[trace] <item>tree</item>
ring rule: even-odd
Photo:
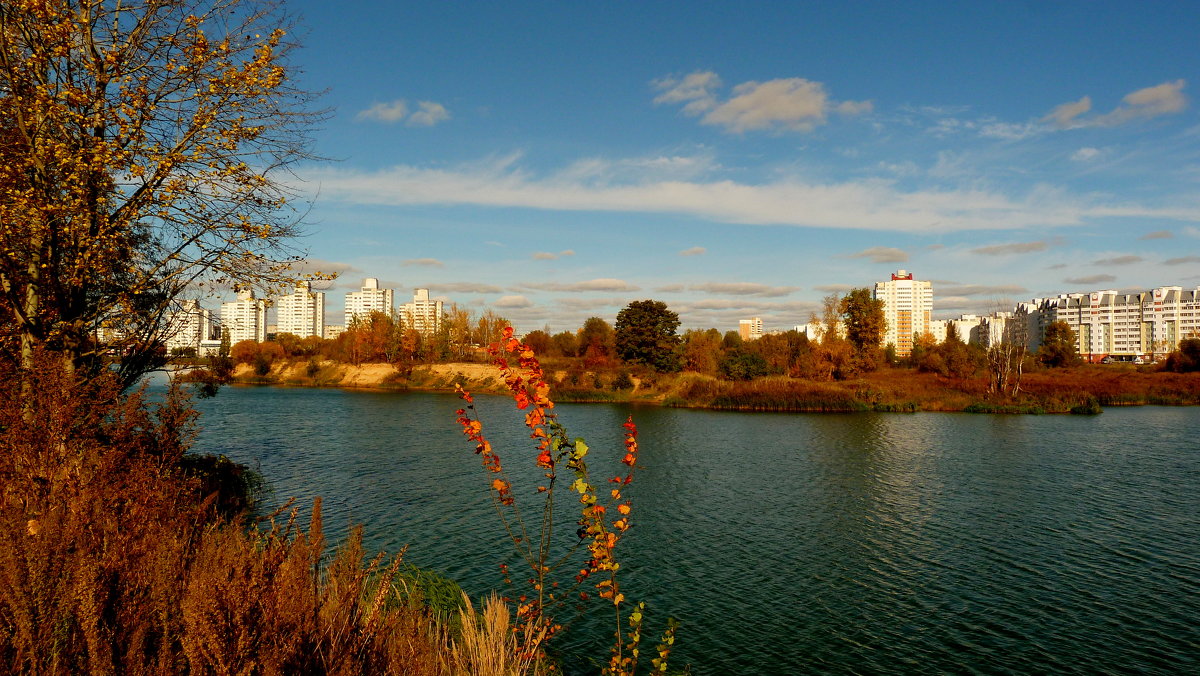
[[[312,96],[293,86],[286,58],[291,46],[274,5],[264,0],[161,0],[133,3],[110,0],[13,0],[0,6],[0,246],[0,324],[16,334],[17,360],[27,372],[35,349],[43,346],[62,355],[64,367],[83,376],[101,373],[107,352],[122,354],[118,374],[126,387],[158,363],[153,359],[165,316],[182,293],[201,284],[270,285],[290,275],[289,265],[298,258],[288,241],[297,231],[295,214],[285,207],[293,194],[277,177],[294,162],[308,157],[308,130],[323,117],[307,108]]]
[[[1200,371],[1200,338],[1185,338],[1179,342],[1179,349],[1169,354],[1164,364],[1164,370],[1179,372],[1191,372]]]
[[[1077,349],[1077,337],[1069,324],[1063,321],[1055,321],[1047,325],[1042,343],[1037,352],[1037,358],[1039,362],[1048,367],[1063,367],[1076,365],[1080,363],[1081,359]]]
[[[659,372],[674,372],[680,369],[679,347],[681,338],[676,334],[680,322],[677,314],[669,310],[664,302],[652,300],[632,301],[618,313],[615,328],[616,354],[626,363],[647,365]]]
[[[577,356],[579,340],[578,336],[574,333],[568,331],[564,331],[553,335],[551,339],[551,345],[553,349],[553,355],[565,357],[573,357]]]
[[[846,331],[846,336],[853,347],[857,365],[864,370],[876,370],[881,360],[880,348],[886,328],[886,320],[883,310],[883,301],[872,297],[871,291],[866,288],[854,288],[839,301],[838,310]]]
[[[1002,340],[989,346],[986,355],[989,379],[988,392],[995,395],[1014,397],[1019,393],[1027,349],[1028,335],[1026,321],[1009,318],[998,318],[994,321],[1004,322],[1000,335]]]
[[[614,334],[613,329],[604,319],[597,317],[589,317],[580,328],[578,335],[577,354],[584,358],[586,367],[607,365],[610,358],[614,352]]]

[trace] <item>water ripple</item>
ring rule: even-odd
[[[644,408],[637,410],[645,469],[632,487],[636,526],[625,542],[626,591],[649,602],[651,626],[669,612],[684,620],[676,655],[698,674],[755,673],[875,674],[1200,673],[1200,419],[1189,409],[1110,409],[1097,418],[936,415],[756,415]],[[450,396],[240,388],[199,404],[207,411],[200,447],[261,466],[280,498],[324,496],[327,530],[333,536],[353,522],[363,522],[370,546],[394,551],[410,543],[409,561],[448,573],[475,595],[499,585],[496,566],[511,550],[497,530],[476,458],[453,427],[454,398]],[[587,437],[600,463],[605,449],[618,449],[625,407],[561,406],[562,421]],[[502,401],[483,398],[479,405],[498,449],[513,463],[528,441]],[[581,665],[585,655],[602,657],[609,628],[596,619],[580,619],[558,647]],[[1127,443],[1128,430],[1138,430],[1137,446]],[[571,520],[569,503],[559,518]]]

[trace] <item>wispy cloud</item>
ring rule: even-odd
[[[574,250],[568,249],[556,253],[550,252],[536,252],[531,255],[534,260],[555,260],[563,257],[572,256],[575,254]]]
[[[1181,79],[1133,91],[1124,97],[1121,104],[1108,113],[1088,116],[1092,109],[1092,100],[1088,95],[1078,100],[1059,105],[1041,119],[1061,129],[1068,129],[1086,127],[1110,127],[1126,123],[1136,119],[1154,117],[1182,112],[1187,106],[1187,98],[1182,92],[1186,80]]]
[[[493,294],[503,292],[502,288],[494,285],[464,282],[450,282],[452,283],[430,284],[426,287],[432,292],[446,293]]]
[[[1093,147],[1086,147],[1076,150],[1071,156],[1071,160],[1078,162],[1087,162],[1092,161],[1098,158],[1103,154],[1101,150]]]
[[[1108,274],[1099,274],[1080,277],[1075,277],[1064,279],[1065,283],[1073,284],[1088,285],[1115,281],[1118,277]]]
[[[988,255],[992,256],[1007,255],[1037,252],[1047,250],[1050,246],[1059,244],[1060,242],[1053,240],[1039,240],[1041,241],[1021,242],[992,245],[971,249],[970,253],[981,255]]]
[[[508,295],[503,296],[493,303],[493,306],[499,309],[524,308],[534,307],[534,303],[529,299],[522,295]]]
[[[730,282],[728,283],[707,283],[690,285],[674,284],[657,287],[656,291],[672,293],[690,291],[714,295],[774,297],[786,296],[800,289],[800,287],[788,286],[772,286],[760,283],[742,282]]]
[[[1117,266],[1122,265],[1127,265],[1141,262],[1144,260],[1141,256],[1133,255],[1122,255],[1113,257],[1101,259],[1094,261],[1093,265]]]
[[[300,275],[332,275],[336,278],[353,273],[361,273],[362,270],[350,264],[319,259],[311,257],[289,263],[289,269],[294,273]]]
[[[877,263],[907,262],[909,259],[909,254],[900,249],[892,247],[876,246],[845,256],[849,258],[869,258],[872,262]]]
[[[656,80],[650,84],[661,93],[653,99],[656,104],[684,103],[683,113],[693,116],[701,116],[701,123],[723,127],[727,131],[735,133],[758,130],[791,131],[807,132],[824,123],[828,114],[855,115],[872,111],[871,101],[834,101],[829,98],[823,84],[802,78],[781,78],[763,82],[749,81],[735,86],[729,99],[721,101],[716,93],[723,83],[713,71],[691,73],[683,78],[669,77]]]
[[[1143,240],[1170,239],[1175,235],[1170,231],[1166,230],[1160,230],[1147,233],[1143,235],[1138,239]]]
[[[1028,293],[1028,289],[1018,285],[989,285],[948,284],[941,286],[934,286],[940,300],[941,295],[966,297],[973,296],[1016,296]]]
[[[856,287],[852,285],[846,284],[830,284],[826,285],[820,285],[812,287],[816,290],[825,293],[841,293],[849,291]]]
[[[640,288],[619,279],[601,278],[581,282],[565,284],[561,283],[527,283],[519,285],[524,288],[557,292],[628,292],[641,290]]]
[[[704,255],[707,251],[705,247],[696,246],[680,251],[679,254],[680,256],[689,257],[694,256]]]
[[[1164,261],[1164,264],[1169,265],[1178,265],[1192,263],[1200,263],[1200,256],[1191,255],[1182,257],[1171,258]]]
[[[610,177],[598,181],[561,172],[538,178],[516,166],[519,154],[446,169],[431,169],[403,166],[373,172],[327,167],[309,169],[300,177],[319,188],[323,202],[397,205],[455,204],[574,211],[603,211],[688,214],[718,222],[889,231],[909,233],[1066,226],[1079,225],[1094,219],[1113,217],[1170,219],[1199,222],[1200,212],[1192,206],[1158,207],[1112,203],[1096,195],[1074,196],[1061,190],[1038,185],[1019,197],[979,188],[904,190],[894,180],[868,179],[821,183],[790,175],[762,184],[739,183],[732,180],[690,180],[663,178],[647,173],[626,182]]]
[[[404,121],[407,126],[431,126],[450,118],[450,114],[442,104],[430,101],[419,101],[417,110],[409,114],[409,107],[406,100],[398,99],[390,102],[378,102],[356,114],[355,121],[373,121],[392,124]]]
[[[433,258],[417,258],[415,259],[409,259],[402,261],[401,265],[408,267],[444,267],[444,263],[437,259]]]

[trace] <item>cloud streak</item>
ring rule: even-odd
[[[1121,104],[1108,113],[1088,116],[1092,109],[1092,101],[1088,95],[1078,100],[1059,105],[1041,119],[1049,123],[1060,129],[1070,129],[1088,127],[1114,127],[1141,118],[1148,118],[1182,112],[1188,105],[1187,97],[1182,93],[1186,80],[1181,79],[1133,91],[1124,97]]]
[[[645,173],[625,183],[607,176],[599,180],[563,172],[538,178],[515,166],[516,155],[446,170],[403,166],[373,172],[330,167],[311,168],[300,177],[319,188],[322,201],[396,206],[437,205],[463,205],[571,211],[685,214],[725,223],[907,232],[931,232],[1073,226],[1106,217],[1155,218],[1200,222],[1200,212],[1190,205],[1173,208],[1153,208],[1132,204],[1101,203],[1096,196],[1078,197],[1042,185],[1018,197],[979,188],[905,190],[889,179],[866,179],[821,183],[790,176],[759,185],[726,180],[661,179]]]
[[[906,262],[910,259],[908,253],[900,249],[892,247],[876,246],[864,250],[847,256],[849,258],[868,258],[875,263],[883,263]]]

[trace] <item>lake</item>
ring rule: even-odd
[[[953,414],[764,414],[587,404],[555,408],[572,435],[586,437],[603,478],[616,473],[624,419],[631,413],[639,427],[642,468],[630,490],[635,525],[618,547],[626,595],[648,603],[647,628],[657,633],[668,614],[682,621],[673,665],[691,664],[694,674],[1092,673],[1200,674],[1200,408],[1109,408],[1100,416],[1008,416]],[[259,468],[274,486],[275,499],[323,497],[327,535],[339,539],[351,522],[364,524],[368,547],[393,552],[408,544],[407,562],[446,573],[474,596],[503,586],[498,564],[517,566],[489,500],[486,474],[453,420],[460,401],[450,394],[227,387],[214,399],[196,402],[204,414],[197,451],[220,452]],[[509,469],[532,468],[534,454],[511,402],[497,397],[477,398],[485,430]],[[559,645],[580,672],[586,655],[602,661],[611,625],[583,619]],[[576,543],[568,494],[562,494],[563,547]],[[519,499],[532,498],[532,483],[515,483]]]

